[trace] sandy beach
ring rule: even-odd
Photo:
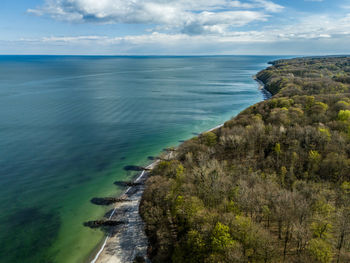
[[[132,262],[136,256],[146,257],[148,242],[144,229],[144,224],[139,214],[139,207],[144,189],[144,183],[148,177],[148,173],[145,169],[134,182],[142,184],[137,186],[129,187],[121,197],[131,201],[127,202],[117,203],[114,208],[108,219],[118,221],[126,221],[127,223],[119,226],[113,227],[105,240],[101,248],[91,263],[125,263]],[[160,161],[156,161],[146,167],[147,170],[152,169]]]

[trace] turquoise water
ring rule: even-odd
[[[179,142],[226,121],[243,109],[264,99],[252,77],[258,71],[266,67],[266,63],[275,58],[259,56],[195,57],[73,57],[39,56],[0,56],[0,255],[0,262],[63,262],[86,262],[103,237],[103,232],[82,227],[82,222],[99,218],[110,209],[96,206],[90,203],[90,198],[117,195],[121,190],[112,182],[130,178],[136,174],[122,169],[127,165],[144,165],[150,162],[150,157],[159,154],[165,147],[176,146]]]

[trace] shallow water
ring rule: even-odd
[[[259,56],[191,57],[68,57],[46,56],[0,56],[0,255],[0,262],[65,262],[84,262],[103,238],[103,232],[82,227],[82,222],[99,218],[109,209],[96,206],[90,203],[90,198],[115,195],[122,190],[112,183],[117,180],[129,179],[136,174],[122,168],[128,165],[144,165],[150,162],[150,157],[159,154],[163,148],[176,145],[181,141],[226,121],[248,106],[262,100],[263,96],[252,76],[265,67],[267,62],[276,58]]]

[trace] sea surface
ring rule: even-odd
[[[100,207],[90,203],[92,197],[116,196],[123,190],[112,183],[117,180],[131,180],[136,174],[124,167],[131,165],[146,165],[166,147],[178,145],[182,141],[220,124],[234,116],[247,107],[262,100],[263,96],[252,76],[267,66],[267,62],[277,58],[261,56],[173,57],[86,57],[64,56],[0,56],[0,262],[47,263],[87,262],[99,246],[104,234],[99,230],[92,230],[83,226],[83,222],[101,218],[111,207]]]

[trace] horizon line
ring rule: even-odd
[[[155,54],[111,54],[113,55],[105,54],[0,54],[0,56],[45,56],[80,57],[220,57],[237,56],[235,57],[244,56],[281,56],[312,57],[320,57],[343,56],[350,56],[350,54],[338,53],[340,54],[181,54],[176,55],[172,54],[163,54],[159,55]]]

